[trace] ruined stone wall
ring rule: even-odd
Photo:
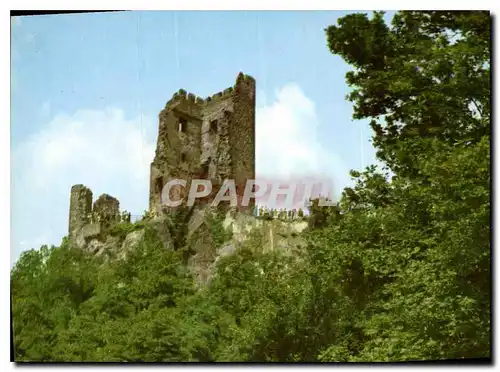
[[[292,252],[299,246],[305,244],[304,238],[300,234],[308,228],[308,222],[303,220],[287,221],[258,219],[252,216],[245,214],[235,214],[227,213],[223,225],[224,229],[232,232],[232,242],[236,242],[243,243],[252,238],[252,232],[258,232],[262,234],[262,238],[259,248],[264,253],[270,252],[278,249],[285,251]]]
[[[93,214],[98,215],[101,225],[109,226],[113,223],[115,223],[120,220],[119,204],[119,200],[107,194],[103,194],[93,203]]]
[[[161,202],[161,192],[165,184],[172,179],[178,178],[190,180],[193,174],[199,172],[199,163],[201,148],[201,108],[204,103],[202,99],[191,94],[187,94],[183,89],[173,96],[159,116],[159,132],[155,157],[151,165],[150,182],[150,210],[154,210]],[[180,132],[179,125],[183,125]]]
[[[79,230],[85,225],[89,223],[89,216],[91,212],[92,208],[92,191],[88,188],[81,184],[72,186],[70,194],[69,223],[69,236],[72,237]]]
[[[165,183],[178,177],[187,181],[187,186],[176,191],[177,197],[187,197],[191,180],[199,178],[212,180],[214,188],[220,187],[225,179],[234,178],[240,184],[242,193],[247,179],[253,179],[255,175],[255,81],[252,77],[239,73],[235,86],[203,99],[187,93],[182,89],[173,96],[159,116],[159,132],[155,157],[151,165],[150,182],[150,211],[156,211],[161,202],[161,192]],[[186,127],[179,132],[179,124],[182,120]],[[203,202],[208,202],[213,198],[209,197]]]
[[[234,111],[232,116],[229,134],[229,140],[231,148],[232,168],[233,176],[237,185],[239,186],[239,193],[243,192],[247,180],[251,179],[255,179],[255,111],[256,87],[254,78],[250,76],[240,73],[237,78],[234,93]],[[254,199],[250,199],[251,204],[244,210],[253,211]]]
[[[217,94],[208,99],[203,111],[202,142],[202,163],[208,162],[209,166],[208,173],[208,178],[215,181],[217,184],[221,184],[227,178],[231,178],[232,161],[230,153],[230,140],[229,136],[230,124],[233,108],[233,102],[232,87],[225,91]]]
[[[93,198],[91,190],[82,184],[72,186],[70,196],[69,221],[69,238],[78,248],[88,248],[90,240],[98,240],[102,238],[102,233],[106,227],[110,227],[111,225],[120,221],[119,201],[115,198],[107,194],[103,194],[92,204]]]

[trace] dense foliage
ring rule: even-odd
[[[11,273],[14,342],[16,360],[43,361],[388,361],[490,357],[490,119],[489,14],[480,12],[397,12],[390,28],[378,12],[371,19],[363,14],[348,14],[326,30],[329,49],[355,67],[346,77],[351,86],[356,118],[371,118],[378,155],[388,168],[382,171],[373,166],[352,173],[356,186],[346,189],[336,207],[319,207],[315,202],[310,209],[309,228],[303,235],[308,244],[293,257],[282,252],[261,253],[258,233],[235,254],[219,259],[216,273],[209,285],[197,290],[184,264],[180,238],[174,250],[166,250],[149,227],[139,248],[122,260],[105,261],[72,247],[66,239],[59,248],[43,248],[23,253]],[[217,246],[225,240],[219,220],[212,232]],[[134,229],[128,225],[118,232]]]

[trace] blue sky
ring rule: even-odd
[[[327,50],[324,28],[346,13],[337,11],[297,12],[229,12],[125,12],[23,17],[13,19],[11,27],[11,211],[12,223],[11,262],[15,261],[22,250],[37,248],[42,244],[58,244],[67,231],[69,191],[72,184],[83,183],[93,190],[95,198],[105,192],[119,198],[122,208],[139,215],[147,208],[149,163],[152,159],[157,133],[157,115],[174,92],[181,88],[205,97],[233,85],[239,71],[252,75],[257,80],[257,174],[321,173],[332,177],[338,190],[349,183],[348,170],[375,162],[374,151],[369,141],[370,130],[366,122],[352,122],[352,105],[344,99],[349,90],[345,82],[345,74],[350,67]]]

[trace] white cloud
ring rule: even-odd
[[[119,198],[122,209],[128,210],[133,214],[141,214],[147,207],[149,184],[149,166],[154,154],[154,140],[156,133],[156,123],[146,118],[126,119],[122,110],[116,109],[108,109],[104,111],[81,110],[70,116],[62,114],[53,118],[46,128],[19,145],[13,152],[12,167],[12,185],[13,203],[12,207],[13,233],[12,239],[13,259],[17,258],[19,250],[40,247],[39,235],[47,239],[44,243],[57,244],[66,233],[70,189],[72,185],[82,183],[91,188],[94,194],[94,201],[101,193],[107,193]]]
[[[136,182],[148,178],[149,167],[154,151],[154,143],[150,142],[143,136],[140,118],[129,120],[125,119],[122,110],[109,109],[103,112],[99,111],[79,111],[74,116],[58,115],[52,120],[46,129],[31,138],[20,146],[17,152],[27,163],[25,177],[38,188],[52,187],[56,184],[80,183],[93,183],[104,185],[108,183],[115,184],[118,176],[120,183],[130,181]],[[151,126],[148,120],[143,120],[142,126],[146,128]]]
[[[256,120],[256,163],[257,177],[285,178],[309,176],[321,178],[326,177],[332,179],[335,193],[338,194],[348,181],[348,171],[339,157],[330,149],[325,149],[317,139],[317,129],[320,124],[316,114],[315,104],[303,92],[297,84],[288,84],[276,92],[276,99],[270,104],[265,104],[257,109]]]
[[[153,158],[157,132],[157,121],[147,118],[125,118],[123,110],[111,108],[103,111],[81,110],[72,115],[60,114],[54,117],[42,131],[36,133],[18,146],[12,154],[12,261],[16,260],[21,250],[37,248],[42,244],[58,244],[67,231],[70,187],[80,183],[92,188],[95,200],[101,193],[107,193],[120,199],[120,207],[134,214],[140,214],[147,208],[149,188],[149,166]],[[282,177],[307,175],[332,177],[337,190],[344,185],[347,171],[337,155],[321,146],[317,139],[317,128],[319,124],[314,103],[293,83],[277,91],[275,101],[267,104],[262,100],[257,110],[256,125],[256,165],[258,176]]]

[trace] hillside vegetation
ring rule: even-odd
[[[24,252],[11,272],[13,328],[16,361],[261,361],[299,362],[395,361],[490,357],[490,130],[490,15],[484,12],[397,12],[389,28],[381,15],[348,14],[326,30],[328,49],[353,67],[346,77],[351,88],[355,119],[370,118],[378,156],[387,167],[351,171],[356,186],[345,189],[338,206],[325,208],[312,204],[308,228],[300,234],[305,244],[292,255],[280,250],[262,251],[257,233],[233,253],[219,259],[210,283],[198,289],[186,266],[188,246],[181,226],[172,249],[166,249],[153,229],[142,225],[145,233],[138,247],[123,258],[108,260],[74,248],[66,238],[60,246]],[[219,221],[211,225],[212,244],[221,245],[226,239]],[[123,226],[127,232],[135,227]]]

